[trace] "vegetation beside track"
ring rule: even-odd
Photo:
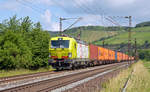
[[[138,50],[139,56],[139,58],[145,61],[146,59],[146,61],[150,61],[150,49],[144,49],[142,50]]]
[[[22,18],[18,19],[15,15],[8,20],[4,20],[1,24],[0,22],[0,70],[4,70],[25,69],[29,69],[33,70],[38,69],[42,67],[48,67],[48,58],[49,52],[48,50],[49,46],[49,42],[50,36],[47,31],[43,31],[43,30],[40,23],[39,22],[35,23],[32,22],[29,17]]]
[[[145,61],[144,59],[143,63],[144,61],[144,65],[149,72],[150,72],[150,61]]]
[[[102,86],[103,88],[101,92],[120,92],[122,89],[128,77],[131,73],[132,69],[133,71],[133,72],[131,76],[127,85],[126,92],[149,92],[150,88],[150,72],[149,73],[147,68],[150,67],[150,62],[144,62],[140,61],[136,63],[129,68],[129,69],[121,71],[118,76],[114,78],[105,83],[104,82]],[[150,71],[150,69],[148,70]]]
[[[25,74],[29,74],[42,72],[53,71],[54,69],[53,70],[50,66],[49,68],[40,68],[36,70],[23,69],[9,70],[10,71],[4,70],[0,70],[0,77],[7,77],[19,75]]]

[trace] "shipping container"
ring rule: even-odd
[[[77,44],[77,58],[85,58],[83,59],[89,58],[89,46],[84,44],[78,43]]]
[[[105,52],[104,54],[104,48],[102,47],[98,47],[98,60],[100,61],[104,61],[105,59],[105,54],[104,56]]]
[[[112,55],[111,50],[108,49],[108,59],[110,62],[112,57],[111,56],[111,53]]]
[[[98,46],[90,44],[89,46],[90,56],[90,60],[98,60]]]
[[[112,60],[115,61],[115,51],[112,51]]]
[[[125,61],[125,54],[123,54],[123,61]]]
[[[117,52],[117,61],[120,62],[122,61],[122,53],[121,52]]]
[[[104,51],[105,62],[106,61],[110,60],[109,59],[109,50],[105,48]]]
[[[115,51],[115,61],[117,61],[118,56],[117,53],[119,52]]]
[[[120,61],[123,61],[123,53],[120,52]]]

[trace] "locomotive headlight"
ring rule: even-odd
[[[72,53],[68,53],[68,57],[71,58],[72,57]]]

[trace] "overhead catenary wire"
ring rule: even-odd
[[[28,4],[23,1],[25,0],[16,0],[16,2],[20,3],[20,4],[25,6],[26,7],[30,8],[36,12],[41,14],[42,13],[44,12],[37,9],[32,6],[31,6]]]
[[[64,30],[66,30],[70,29],[73,25],[80,21],[82,18],[78,18],[76,21],[67,28]]]
[[[85,1],[87,0],[85,0],[83,5],[82,1],[81,3],[80,0],[77,2],[75,1],[77,0],[74,0],[75,4],[80,8],[84,10],[82,11],[85,11],[85,13],[96,15],[96,17],[98,17],[99,22],[100,20],[100,18],[98,16],[97,11],[93,10],[95,9],[93,7],[92,9],[87,6],[89,6],[87,2]],[[94,37],[96,36],[93,35],[89,35]],[[99,15],[102,17],[102,14]],[[82,3],[82,5],[80,4]],[[86,2],[86,6],[85,4]]]
[[[46,13],[44,12],[47,10],[34,4],[33,3],[33,2],[26,0],[15,0],[17,1],[21,4],[23,4],[27,7],[28,7],[32,9],[40,14]],[[53,13],[52,15],[56,18],[57,18],[58,20],[59,16],[57,16]]]
[[[30,2],[26,0],[16,0],[17,2],[25,6],[25,7],[29,7],[30,8],[39,14],[41,14],[45,13],[46,9],[36,6],[31,2]],[[52,15],[57,19],[59,19],[59,16],[57,16],[53,13]],[[65,21],[69,23],[67,24],[71,24],[67,21]]]

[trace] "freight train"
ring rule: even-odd
[[[108,64],[117,62],[121,62],[131,60],[129,61],[134,60],[134,57],[129,56],[123,53],[115,51],[105,48],[91,44],[87,44],[86,42],[72,38],[73,37],[65,37],[62,36],[58,37],[53,37],[50,39],[49,52],[49,64],[54,68],[57,70],[68,69],[74,69],[83,67],[96,66],[94,65]]]

